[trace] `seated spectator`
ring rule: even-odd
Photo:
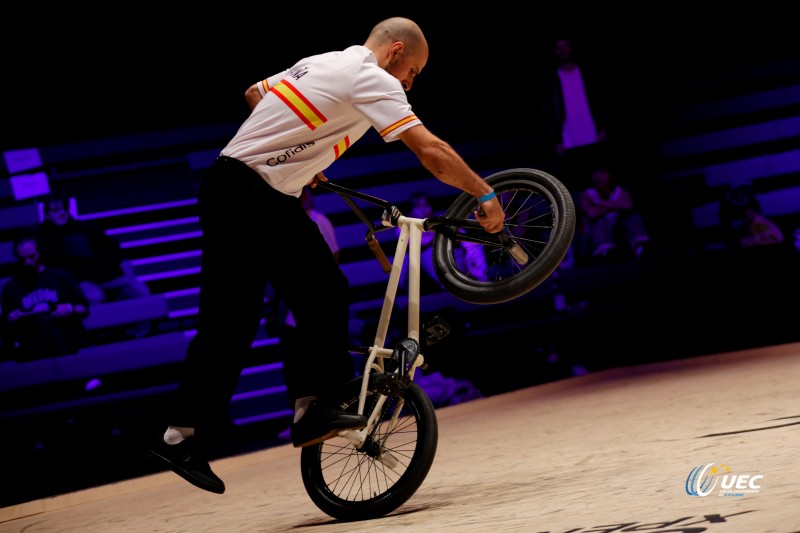
[[[482,245],[466,241],[462,241],[459,248],[453,251],[461,272],[468,275],[477,280],[486,281],[487,269],[486,257]],[[432,231],[426,231],[421,234],[421,246],[420,261],[421,273],[420,277],[421,287],[435,287],[441,290],[442,286],[438,279],[433,260],[433,245],[436,233]],[[409,217],[424,219],[434,216],[432,204],[428,195],[422,191],[415,191],[410,198],[410,209],[403,214]],[[407,280],[408,256],[404,262],[398,287],[407,288]],[[399,238],[401,228],[397,228],[396,232]]]
[[[725,243],[733,250],[780,244],[784,242],[784,235],[780,228],[762,214],[761,206],[752,189],[749,185],[734,185],[727,190],[720,204],[719,211],[720,221],[723,227]]]
[[[782,243],[784,239],[782,231],[775,223],[768,219],[760,212],[759,208],[750,208],[745,211],[745,219],[748,230],[748,234],[742,237],[739,243],[742,248],[748,248],[756,246],[761,246],[778,244]]]
[[[68,271],[44,265],[34,236],[24,236],[15,241],[14,250],[18,261],[16,273],[3,287],[1,296],[2,328],[2,347],[5,359],[12,359],[19,362],[76,353],[85,339],[86,331],[82,321],[89,313],[89,304],[75,279]]]
[[[151,292],[146,284],[137,279],[129,262],[123,260],[119,243],[114,239],[106,235],[104,231],[90,222],[76,220],[68,213],[66,201],[62,198],[54,196],[47,199],[44,204],[44,220],[38,227],[37,236],[45,262],[49,265],[68,271],[79,281],[82,290],[91,304],[95,304],[108,301],[118,301],[148,296]]]
[[[631,193],[615,182],[609,169],[603,165],[596,165],[591,176],[592,186],[580,192],[578,197],[579,221],[575,236],[576,256],[585,262],[614,261],[641,256],[650,239],[641,216],[635,209]]]

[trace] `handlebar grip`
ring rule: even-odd
[[[529,260],[529,256],[515,240],[509,235],[503,232],[499,234],[500,241],[506,250],[517,263],[521,265],[527,264]],[[480,205],[476,213],[480,215],[484,217],[485,213]]]
[[[374,235],[370,235],[367,239],[367,243],[369,247],[372,251],[386,273],[390,273],[392,268],[392,264],[388,260],[380,244],[377,239]]]

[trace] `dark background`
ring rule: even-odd
[[[693,78],[737,65],[798,54],[796,32],[789,12],[758,3],[759,12],[727,9],[704,12],[676,3],[653,4],[637,9],[543,3],[525,6],[514,4],[443,5],[419,10],[408,4],[393,9],[354,6],[320,9],[293,2],[289,8],[243,6],[230,2],[167,12],[164,7],[137,3],[115,11],[72,7],[9,9],[1,35],[2,43],[2,150],[241,120],[247,111],[242,95],[247,86],[307,55],[362,43],[375,22],[395,14],[418,20],[430,44],[430,61],[408,97],[418,115],[438,132],[452,128],[463,135],[540,129],[536,112],[544,74],[550,71],[553,36],[562,31],[574,37],[578,56],[605,68],[619,109],[617,117],[627,131],[661,131],[669,101],[691,92]]]

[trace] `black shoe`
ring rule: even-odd
[[[224,493],[225,489],[224,482],[214,474],[204,456],[199,450],[193,437],[189,437],[177,444],[169,445],[161,439],[149,449],[148,454],[151,458],[164,464],[177,474],[199,488],[218,494]]]
[[[313,404],[298,422],[292,424],[291,429],[292,442],[294,447],[304,447],[316,444],[333,437],[337,436],[339,431],[346,429],[361,429],[367,426],[367,420],[366,416],[325,407],[318,404]]]

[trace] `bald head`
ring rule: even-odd
[[[371,31],[364,45],[372,51],[381,67],[400,80],[406,92],[410,89],[414,79],[421,71],[428,59],[428,44],[419,26],[411,20],[403,17],[392,17],[379,22]]]
[[[395,42],[403,42],[406,48],[406,53],[410,54],[414,54],[419,50],[423,49],[427,50],[427,43],[423,34],[419,26],[413,21],[409,19],[401,17],[392,17],[384,20],[378,23],[372,30],[365,44],[368,48],[379,47],[391,44]]]

